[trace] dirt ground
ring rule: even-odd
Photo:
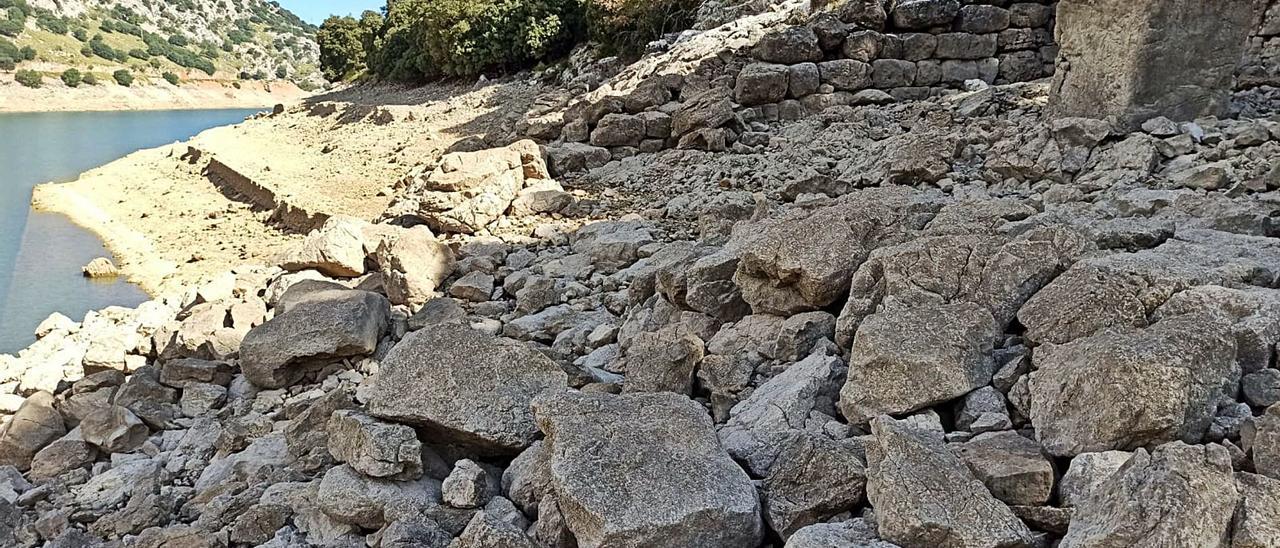
[[[240,124],[208,130],[188,142],[142,151],[84,174],[75,182],[38,186],[33,200],[35,208],[67,214],[72,220],[100,234],[115,255],[123,273],[152,294],[165,293],[243,264],[267,264],[302,235],[270,222],[271,211],[253,207],[244,198],[219,187],[202,172],[210,155],[276,193],[283,200],[331,215],[343,214],[374,220],[391,200],[390,189],[416,166],[435,162],[444,152],[462,147],[484,148],[483,144],[511,137],[515,123],[530,106],[539,89],[522,81],[508,81],[479,86],[454,84],[414,88],[357,88],[292,103],[284,114],[254,118]],[[194,164],[185,159],[189,146],[202,150],[202,159]]]

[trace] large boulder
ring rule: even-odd
[[[112,405],[85,418],[80,424],[81,435],[85,441],[99,448],[106,453],[123,453],[131,451],[146,441],[151,431],[144,422],[128,409],[119,405]]]
[[[494,337],[459,324],[437,324],[409,334],[390,353],[383,362],[368,404],[370,415],[427,428],[437,440],[463,445],[486,454],[514,454],[527,447],[536,439],[538,433],[529,404],[541,392],[565,390],[568,380],[567,374],[553,361],[529,347],[511,340]]]
[[[848,294],[850,280],[854,272],[876,247],[898,243],[909,230],[921,228],[940,207],[930,194],[923,195],[900,188],[871,189],[845,197],[837,204],[810,210],[798,209],[778,217],[756,223],[741,223],[735,229],[732,244],[741,252],[734,281],[741,289],[743,298],[756,313],[769,313],[787,316],[800,312],[822,309]]]
[[[418,226],[401,232],[392,237],[384,238],[373,254],[383,276],[383,282],[389,300],[394,304],[419,307],[436,296],[436,290],[452,272],[455,260],[452,250],[446,245],[438,241],[426,226]]]
[[[328,276],[341,277],[356,277],[365,273],[366,245],[366,233],[370,223],[352,217],[342,216],[334,216],[327,220],[320,228],[309,233],[301,243],[287,251],[280,259],[281,267],[289,271],[297,271],[315,269]]]
[[[1240,497],[1233,521],[1232,529],[1233,533],[1232,548],[1266,548],[1280,545],[1280,481],[1255,474],[1239,472],[1235,475]]]
[[[761,476],[767,475],[778,455],[779,448],[774,436],[803,429],[812,414],[821,413],[830,416],[835,414],[835,401],[847,370],[840,357],[815,353],[762,385],[745,400],[730,409],[729,419],[719,432],[719,437],[726,450],[736,459],[743,462],[750,471]]]
[[[1004,503],[995,498],[970,472],[969,468],[948,450],[940,438],[913,426],[909,422],[880,417],[871,423],[874,439],[867,447],[867,498],[876,511],[880,537],[904,547],[1028,547],[1034,545],[1031,532]]]
[[[1223,546],[1226,542],[1239,495],[1233,476],[1230,455],[1221,445],[1189,446],[1179,441],[1156,448],[1149,454],[1142,448],[1094,494],[1078,507],[1067,534],[1060,544],[1061,548],[1151,546]]]
[[[1261,417],[1252,419],[1252,433],[1245,446],[1253,455],[1253,459],[1256,470],[1259,474],[1280,480],[1280,404],[1275,404],[1268,408]]]
[[[656,546],[690,546],[733,548],[758,545],[762,536],[759,500],[749,477],[719,445],[705,409],[685,396],[667,393],[616,395],[563,392],[544,396],[533,404],[539,425],[546,434],[551,456],[551,476],[566,524],[582,546],[633,548]]]
[[[1219,404],[1230,389],[1233,394],[1239,378],[1235,341],[1226,322],[1218,315],[1189,315],[1163,320],[1144,330],[1096,335],[1065,344],[1040,346],[1033,356],[1036,369],[1029,375],[1030,416],[1040,442],[1051,455],[1064,456],[1115,449],[1126,450],[1176,440],[1198,443],[1208,428]]]
[[[958,398],[991,382],[994,369],[992,349],[1001,333],[987,308],[971,303],[894,309],[867,317],[857,331],[850,354],[849,375],[840,395],[840,409],[850,422],[863,423],[881,414],[902,414]]]
[[[1057,116],[1112,117],[1125,131],[1137,130],[1144,121],[1161,116],[1177,121],[1189,121],[1199,117],[1226,114],[1233,79],[1253,24],[1253,2],[1246,0],[1065,0],[1057,6],[1056,34],[1060,51],[1050,107]],[[1215,33],[1199,32],[1204,21],[1214,21]]]
[[[774,531],[786,539],[801,528],[820,522],[840,513],[852,510],[863,499],[866,482],[863,457],[852,443],[835,441],[805,432],[797,432],[779,437],[779,456],[765,480],[762,491],[765,518]]]
[[[54,408],[54,397],[47,392],[36,392],[26,399],[4,427],[0,429],[0,466],[13,466],[22,471],[29,470],[33,457],[43,448],[67,433],[62,415]]]
[[[322,365],[330,360],[372,353],[388,327],[389,303],[384,297],[375,293],[357,290],[328,290],[314,293],[282,314],[249,331],[241,343],[240,362],[243,373],[255,385],[266,388],[282,388],[297,382],[314,365]]]

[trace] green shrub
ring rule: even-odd
[[[78,28],[73,31],[73,36],[78,40],[82,42],[87,42],[89,38],[87,30],[83,28]]]
[[[70,68],[62,73],[61,80],[69,87],[76,88],[83,82],[83,76],[80,71],[74,68]]]
[[[0,37],[0,56],[7,57],[14,61],[21,60],[21,51],[18,47],[8,40]]]
[[[176,86],[179,85],[180,79],[177,75],[171,72],[166,71],[161,75],[165,80],[172,85]]]
[[[16,63],[13,58],[6,56],[0,56],[0,70],[7,71],[13,71],[16,67]]]
[[[23,22],[9,19],[4,20],[0,20],[0,35],[3,35],[13,37],[17,37],[22,31],[24,27]]]
[[[144,61],[150,59],[151,55],[148,51],[139,48],[135,48],[128,51],[128,56],[139,59]]]
[[[92,54],[107,60],[116,60],[123,56],[127,61],[128,53],[122,54],[104,42],[102,35],[98,35],[89,41],[89,47]]]
[[[67,20],[61,17],[56,16],[51,13],[46,12],[39,15],[36,20],[37,25],[41,28],[55,34],[64,35],[69,31],[69,26]]]
[[[40,73],[32,70],[18,70],[15,75],[15,80],[22,85],[29,88],[40,88],[42,84],[42,77]]]
[[[184,36],[179,34],[174,34],[169,37],[168,41],[171,45],[179,47],[186,47],[189,43],[188,39]]]
[[[99,84],[97,77],[94,73],[90,72],[84,74],[82,80],[85,85],[95,86]]]
[[[586,17],[590,37],[601,45],[609,53],[631,55],[642,53],[646,45],[665,34],[685,30],[691,25],[698,3],[694,0],[587,0]]]
[[[30,46],[23,46],[19,51],[19,56],[21,60],[31,61],[35,59],[37,54],[36,50]]]
[[[134,81],[134,78],[130,71],[126,69],[121,69],[114,72],[113,75],[114,80],[120,85],[126,87],[131,86]]]

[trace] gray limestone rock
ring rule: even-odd
[[[867,496],[876,513],[880,536],[885,540],[907,547],[962,547],[975,546],[1028,547],[1034,544],[1031,532],[1004,503],[995,498],[970,472],[969,468],[945,447],[942,441],[899,421],[882,416],[871,423],[874,441],[867,446]]]
[[[1038,506],[1046,504],[1053,492],[1055,473],[1052,462],[1042,454],[1039,444],[1013,431],[1008,430],[981,434],[966,442],[951,447],[979,480],[983,482],[995,497],[1009,505]]]
[[[333,413],[327,427],[328,449],[336,461],[346,463],[359,472],[372,477],[406,480],[416,479],[422,475],[422,446],[412,428],[402,425],[383,422],[354,410],[338,410]]]
[[[396,346],[383,362],[369,402],[369,413],[384,419],[426,427],[438,440],[465,445],[487,454],[514,454],[530,445],[538,433],[528,403],[541,392],[566,389],[568,376],[550,359],[520,343],[487,335],[460,324],[440,324],[411,333]]]
[[[748,477],[720,446],[705,410],[687,397],[668,393],[619,395],[564,393],[546,395],[534,403],[535,414],[551,451],[551,475],[566,523],[582,546],[644,547],[651,546],[693,546],[734,548],[759,544],[762,533],[759,501]]]
[[[46,392],[36,392],[28,397],[6,425],[0,428],[0,466],[13,466],[20,470],[25,471],[31,467],[33,457],[44,447],[66,434],[66,428],[61,415],[53,406],[54,400],[52,395]]]
[[[1160,446],[1150,453],[1141,449],[1111,478],[1078,506],[1068,532],[1061,542],[1062,548],[1150,546],[1220,546],[1226,543],[1239,496],[1228,452],[1220,446],[1187,445],[1179,441]]]
[[[1037,349],[1033,357],[1037,369],[1030,374],[1031,418],[1039,440],[1049,453],[1061,457],[1114,449],[1125,450],[1179,439],[1196,444],[1203,438],[1228,387],[1233,390],[1240,375],[1235,359],[1235,342],[1225,322],[1217,315],[1195,315],[1165,319],[1144,330],[1100,334],[1062,345],[1046,345]]]
[[[1106,484],[1110,477],[1132,458],[1133,453],[1121,451],[1107,451],[1094,453],[1085,453],[1075,456],[1058,484],[1060,503],[1064,506],[1078,506],[1083,503],[1097,490]]]
[[[1263,548],[1275,546],[1280,542],[1280,481],[1262,476],[1243,472],[1236,472],[1235,477],[1240,496],[1233,520],[1231,548]]]
[[[244,337],[240,351],[242,371],[251,382],[263,388],[280,388],[289,386],[301,379],[311,367],[341,358],[372,353],[389,325],[389,304],[386,298],[371,292],[355,290],[334,290],[318,293],[252,330]]]
[[[864,497],[866,480],[863,457],[853,445],[827,439],[820,436],[803,432],[798,432],[774,437],[780,447],[778,456],[764,482],[762,493],[765,519],[772,529],[785,539],[798,530],[854,508]]]
[[[969,303],[961,304],[890,310],[867,317],[860,325],[852,346],[848,380],[841,391],[840,408],[844,416],[852,422],[864,423],[881,414],[902,414],[954,399],[990,383],[994,369],[991,352],[1000,331],[987,308]]]

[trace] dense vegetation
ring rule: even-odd
[[[73,67],[63,72],[60,79],[69,87],[76,88],[83,82],[83,76],[81,72]]]
[[[442,77],[471,76],[489,71],[514,69],[557,58],[589,35],[605,52],[635,55],[643,51],[645,45],[663,34],[688,28],[696,0],[402,0],[386,10],[386,16],[369,11],[359,20],[349,17],[332,17],[324,22],[317,34],[322,72],[332,81],[348,79],[364,70],[386,80],[413,81]]]
[[[121,86],[128,87],[132,85],[134,81],[134,77],[130,71],[126,69],[121,69],[114,72],[113,75],[114,80]]]
[[[15,80],[20,84],[26,87],[33,88],[39,88],[42,84],[42,77],[40,73],[30,70],[18,70],[15,75]]]

